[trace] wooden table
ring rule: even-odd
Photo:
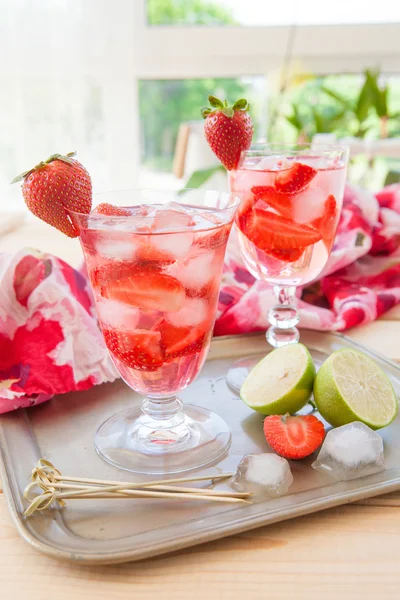
[[[400,492],[344,506],[260,529],[148,561],[107,567],[90,567],[58,562],[36,552],[20,538],[11,522],[3,497],[0,492],[0,600],[17,600],[24,598],[31,600],[120,600],[173,598],[177,600],[217,599],[222,600],[311,600],[392,600],[400,598]],[[77,240],[69,240],[39,223],[31,221],[0,238],[0,250],[16,250],[24,244],[55,253],[72,263],[78,264],[80,252]],[[400,308],[388,312],[379,322],[350,331],[350,336],[395,360],[400,360]]]

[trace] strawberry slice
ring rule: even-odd
[[[165,352],[166,360],[170,360],[179,357],[198,353],[204,347],[206,335],[204,329],[200,327],[177,327],[165,320],[164,320],[156,326],[162,337],[162,346]]]
[[[101,289],[105,286],[106,287],[114,285],[114,281],[131,276],[146,275],[149,273],[161,271],[162,266],[154,262],[142,263],[137,263],[130,261],[123,261],[115,260],[115,261],[102,264],[91,271],[90,276],[93,286]]]
[[[106,345],[113,356],[131,368],[144,371],[155,371],[164,363],[164,354],[160,344],[161,340],[161,336],[160,332],[154,331],[140,330],[128,331],[113,329],[104,329],[103,333]]]
[[[313,415],[304,415],[292,416],[288,415],[272,415],[265,418],[264,423],[264,434],[268,443],[275,452],[281,456],[290,459],[301,459],[311,454],[321,445],[325,435],[324,424]]]
[[[255,208],[242,217],[242,221],[239,220],[239,224],[243,226],[242,232],[260,249],[267,253],[279,251],[294,251],[290,257],[291,258],[300,256],[306,247],[318,242],[321,238],[321,234],[314,228],[306,224],[298,224],[281,216],[265,210]]]
[[[281,250],[275,249],[270,249],[268,252],[269,255],[279,260],[290,263],[297,261],[301,257],[305,250],[305,248],[300,247],[300,248],[288,250],[282,249]]]
[[[251,190],[255,197],[256,202],[260,200],[270,207],[274,209],[283,216],[291,219],[293,215],[293,208],[292,204],[294,196],[290,194],[279,192],[272,186],[254,186]]]
[[[337,205],[335,197],[331,194],[329,195],[324,204],[324,211],[322,216],[312,221],[312,226],[316,228],[320,232],[323,239],[326,243],[331,244],[333,240],[334,236],[334,230],[337,212]]]
[[[96,208],[93,212],[97,214],[108,216],[130,216],[130,210],[126,209],[112,205],[108,203],[103,203],[96,207]]]
[[[275,187],[279,192],[288,193],[297,193],[305,189],[318,172],[308,165],[296,162],[290,169],[283,170],[277,174],[275,181]]]
[[[132,275],[116,280],[110,285],[103,287],[101,292],[104,297],[118,300],[129,305],[149,310],[155,310],[171,312],[178,311],[183,305],[185,301],[185,291],[183,285],[176,279],[172,277],[161,273],[153,272],[145,273],[141,272],[137,275]]]
[[[230,232],[230,226],[225,226],[209,231],[201,231],[195,234],[195,244],[199,246],[208,250],[214,250],[221,247],[225,245],[228,239]]]
[[[149,264],[156,265],[160,267],[172,264],[176,261],[176,257],[166,251],[160,250],[151,244],[148,240],[145,240],[138,246],[136,254],[139,263],[144,263]]]

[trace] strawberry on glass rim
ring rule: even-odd
[[[318,276],[326,265],[333,245],[342,205],[348,155],[347,147],[308,145],[298,146],[287,144],[251,144],[252,125],[248,112],[249,106],[245,100],[240,100],[231,107],[226,107],[211,95],[210,100],[211,107],[202,111],[206,119],[204,130],[206,139],[213,151],[229,172],[230,190],[241,198],[241,205],[236,216],[239,243],[246,265],[253,276],[272,284],[278,303],[269,310],[268,317],[270,327],[267,332],[267,341],[274,347],[296,342],[300,339],[297,327],[299,316],[296,307],[296,286],[307,284]],[[245,358],[228,372],[228,384],[237,394],[254,362]],[[239,126],[234,126],[235,117]]]
[[[250,147],[253,134],[253,126],[251,118],[249,114],[250,106],[246,99],[239,99],[231,107],[226,100],[224,102],[212,95],[208,96],[209,106],[204,107],[200,110],[205,121],[204,129],[206,139],[210,147],[214,153],[228,171],[232,170],[237,168],[240,158],[242,152]]]
[[[77,153],[71,152],[65,155],[55,154],[14,178],[11,183],[23,181],[22,192],[24,200],[28,208],[32,213],[43,221],[58,229],[70,238],[78,237],[79,233],[71,218],[70,211],[89,214],[92,206],[92,187],[90,175],[82,164],[72,157]]]
[[[184,408],[176,395],[190,384],[202,367],[209,349],[218,300],[219,285],[226,245],[239,199],[228,193],[194,190],[185,192],[183,199],[177,192],[158,190],[134,190],[127,192],[112,192],[97,195],[101,203],[88,215],[75,213],[71,216],[77,224],[98,314],[106,345],[121,377],[132,389],[146,397],[142,405],[113,416],[101,426],[95,440],[97,451],[108,462],[130,471],[150,473],[181,472],[211,462],[226,452],[230,441],[229,429],[222,419],[213,413],[197,407]],[[121,206],[119,200],[131,198],[131,206]]]

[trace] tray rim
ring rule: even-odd
[[[75,563],[88,565],[113,564],[147,559],[237,534],[260,527],[302,516],[355,501],[400,490],[400,469],[392,469],[397,475],[390,481],[384,481],[360,486],[353,490],[338,491],[333,497],[325,497],[309,500],[283,510],[279,508],[269,514],[245,515],[234,523],[225,522],[214,528],[206,528],[197,534],[194,541],[191,532],[175,541],[168,540],[160,542],[154,550],[154,544],[150,543],[148,548],[135,548],[114,552],[104,552],[96,550],[95,554],[86,552],[74,553],[56,546],[50,542],[44,542],[34,535],[23,516],[18,510],[15,495],[16,491],[11,481],[11,477],[4,458],[6,454],[4,432],[4,425],[0,415],[0,475],[4,497],[13,522],[18,532],[24,540],[37,550],[50,557]],[[396,369],[400,368],[398,363],[389,359],[366,346],[341,333],[307,330],[318,335],[327,335],[367,351],[372,355]],[[230,340],[266,338],[264,331],[254,333],[214,337],[210,348],[215,349],[215,347]],[[207,357],[207,361],[216,359],[215,352]],[[26,408],[21,411],[26,419]],[[307,492],[297,492],[298,496]],[[389,472],[385,471],[376,476]],[[338,484],[333,482],[337,488]]]

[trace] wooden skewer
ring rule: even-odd
[[[55,498],[60,498],[64,499],[71,498],[80,497],[84,495],[88,497],[100,493],[110,492],[113,493],[118,492],[130,496],[137,496],[142,493],[142,497],[192,497],[203,498],[207,497],[214,498],[232,498],[232,495],[227,496],[211,495],[199,493],[198,492],[192,493],[171,492],[165,491],[139,490],[127,489],[122,486],[105,486],[101,489],[97,488],[91,488],[87,487],[72,491],[55,495]],[[242,499],[233,496],[233,499]]]
[[[201,481],[217,481],[231,477],[234,473],[224,473],[217,475],[209,475],[186,477],[140,482],[129,482],[111,481],[80,477],[64,476],[47,459],[40,459],[32,473],[32,482],[28,484],[24,492],[24,497],[31,502],[24,514],[28,517],[37,510],[47,510],[55,500],[63,507],[66,499],[125,498],[131,497],[140,498],[163,498],[206,500],[221,502],[249,504],[250,493],[222,491],[206,488],[189,487],[182,485],[175,485]],[[44,491],[39,495],[31,499],[31,491],[37,487]]]
[[[137,490],[127,490],[122,493],[118,492],[105,493],[105,489],[101,491],[98,490],[94,491],[84,491],[64,493],[54,495],[54,500],[86,499],[93,498],[123,498],[129,496],[140,498],[168,498],[191,499],[205,500],[235,503],[248,503],[246,499],[229,496],[222,496],[204,495],[192,493],[165,492]]]
[[[199,493],[203,495],[224,496],[243,498],[247,498],[252,495],[250,492],[236,492],[213,490],[192,487],[159,485],[160,486],[152,486],[151,490],[178,492],[186,493],[190,492],[195,493]],[[62,489],[96,491],[102,491],[103,487],[84,486],[80,484],[70,484],[58,482],[54,482],[50,487],[54,487],[56,489]],[[130,489],[131,488],[124,488],[120,490],[122,494],[125,489]]]
[[[79,482],[88,484],[107,485],[122,485],[127,488],[132,486],[139,487],[151,487],[157,485],[166,485],[178,483],[187,483],[199,481],[210,481],[232,477],[235,473],[230,472],[217,475],[196,476],[184,478],[180,478],[159,480],[142,482],[129,482],[111,481],[96,479],[55,475],[56,481]]]
[[[227,497],[247,498],[251,496],[252,494],[248,492],[236,492],[212,490],[192,487],[159,485],[160,486],[152,486],[151,490],[176,492],[187,493],[194,493],[204,495]],[[58,482],[54,482],[50,487],[57,489],[66,489],[79,491],[81,490],[102,492],[104,488],[100,487],[84,486],[80,484],[70,484]],[[119,491],[123,494],[125,489],[130,490],[125,487]],[[139,487],[137,491],[140,491]]]

